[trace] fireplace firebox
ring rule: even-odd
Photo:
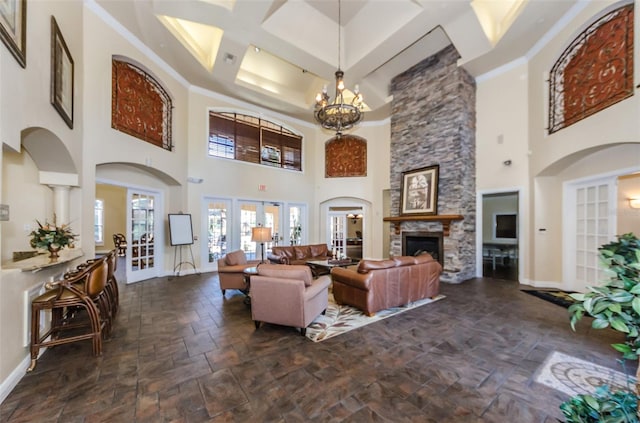
[[[443,232],[429,232],[417,231],[415,232],[402,232],[402,255],[407,256],[413,256],[418,255],[424,252],[428,253],[443,266],[444,253],[443,248]]]

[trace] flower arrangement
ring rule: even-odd
[[[60,226],[56,226],[54,215],[54,223],[50,225],[47,221],[43,226],[37,219],[38,228],[30,233],[30,244],[32,248],[38,248],[50,250],[58,250],[68,246],[72,245],[76,235],[72,231],[69,225],[64,224]]]

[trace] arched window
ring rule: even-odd
[[[634,5],[630,4],[610,12],[593,23],[578,36],[561,55],[550,71],[549,121],[549,133],[552,133],[594,114],[605,108],[633,95],[633,39]]]
[[[230,112],[218,112],[210,111],[209,116],[209,128],[208,155],[276,167],[302,171],[302,137],[283,127],[272,122],[253,116]]]
[[[366,139],[353,135],[341,135],[333,138],[325,143],[325,178],[338,177],[360,177],[367,176],[367,143]]]
[[[154,77],[140,67],[130,62],[113,57],[112,62],[112,128],[130,135],[170,151],[172,150],[171,121],[172,101],[166,90],[162,86]]]

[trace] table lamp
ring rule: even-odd
[[[262,257],[261,262],[262,264],[264,261],[264,242],[271,242],[272,240],[271,228],[259,226],[252,228],[252,242],[261,243],[261,253]]]

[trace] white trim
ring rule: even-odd
[[[12,391],[22,379],[26,373],[26,371],[30,365],[31,360],[29,352],[24,358],[9,375],[0,385],[0,404],[2,404]],[[41,348],[39,354],[39,358],[46,350],[46,348]]]
[[[528,59],[523,56],[514,60],[480,75],[475,78],[476,83],[481,83],[499,76],[520,66],[528,64]]]
[[[593,1],[591,0],[578,0],[575,5],[570,8],[550,29],[545,35],[543,35],[525,55],[528,61],[541,51],[564,29]],[[571,41],[574,39],[570,37]]]
[[[122,36],[143,54],[153,61],[157,65],[166,72],[173,78],[186,88],[190,87],[190,83],[154,52],[133,34],[128,30],[93,0],[84,0],[84,4],[88,10],[90,10],[106,24],[111,27],[114,31]]]
[[[519,229],[526,223],[523,218],[524,214],[524,203],[523,198],[525,191],[524,187],[520,186],[496,189],[484,189],[476,191],[476,277],[483,277],[483,259],[482,255],[483,247],[483,196],[490,194],[500,194],[515,193],[516,195],[518,206],[517,232],[518,236],[517,240],[518,250],[518,280],[521,284],[525,280],[523,277],[524,261],[523,259],[525,251],[524,247],[526,244],[526,232]]]

